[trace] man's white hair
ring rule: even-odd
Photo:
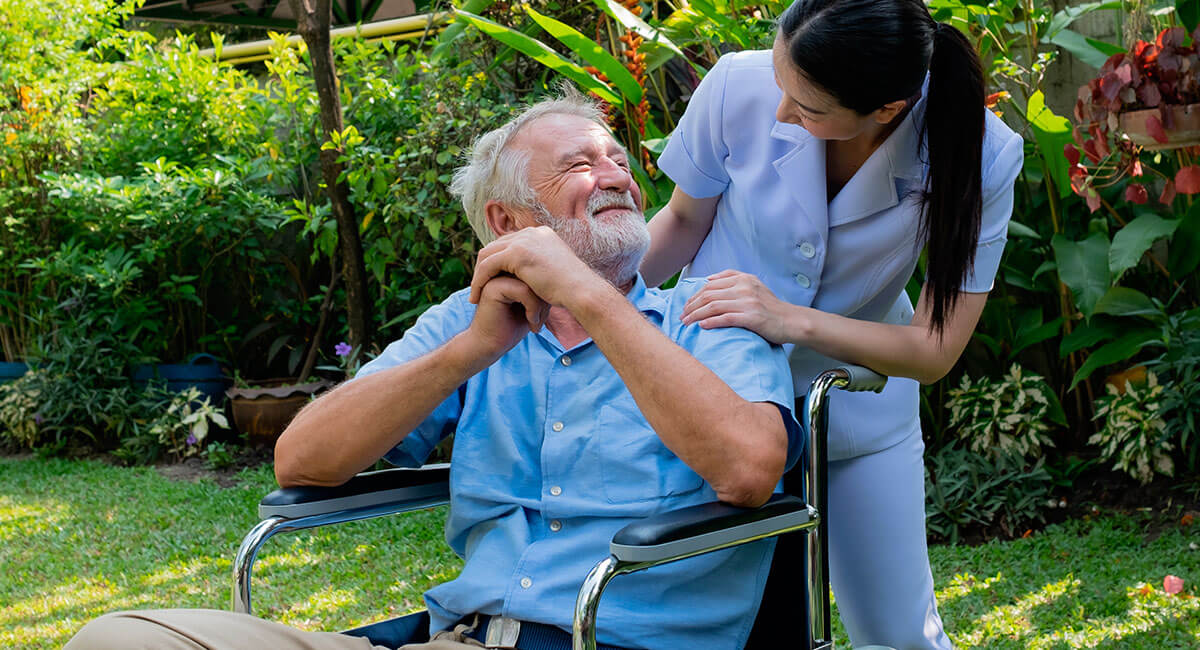
[[[467,164],[457,169],[450,187],[451,194],[461,200],[468,219],[479,240],[485,245],[497,238],[487,223],[485,208],[488,201],[494,200],[514,208],[535,209],[539,204],[536,194],[528,182],[529,152],[508,149],[512,141],[528,124],[548,115],[568,115],[582,117],[607,127],[604,114],[597,104],[583,95],[571,85],[565,83],[560,86],[558,96],[530,105],[504,125],[479,137],[472,145]]]

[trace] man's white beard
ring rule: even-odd
[[[555,216],[539,204],[537,220],[540,224],[548,226],[591,268],[615,286],[620,287],[634,278],[641,261],[650,246],[650,236],[642,213],[629,194],[607,190],[598,190],[588,198],[586,219]],[[606,218],[602,221],[595,218],[596,212],[614,206],[624,207],[626,211]]]

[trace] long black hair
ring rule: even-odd
[[[967,38],[955,28],[935,22],[921,0],[797,0],[779,17],[779,35],[799,73],[835,98],[843,106],[865,116],[890,102],[914,98],[919,93],[928,70],[930,79],[924,119],[920,128],[929,170],[923,194],[919,239],[927,245],[926,287],[931,304],[931,327],[940,335],[959,298],[961,285],[971,271],[980,232],[982,143],[985,129],[984,84],[980,60]]]

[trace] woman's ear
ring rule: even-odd
[[[520,229],[521,227],[518,223],[516,217],[508,208],[498,201],[492,200],[485,203],[485,214],[487,225],[497,237],[505,235]]]
[[[888,124],[899,115],[902,113],[908,104],[908,100],[898,100],[885,104],[874,112],[874,119],[881,124]]]

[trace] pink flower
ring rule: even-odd
[[[1168,575],[1164,577],[1163,587],[1165,592],[1172,595],[1182,592],[1184,585],[1184,581],[1183,579],[1173,575]]]

